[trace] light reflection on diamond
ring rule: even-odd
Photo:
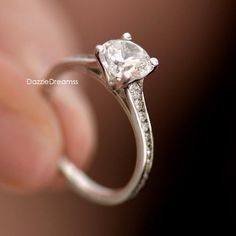
[[[150,60],[150,58],[146,51],[138,45],[130,41],[118,39],[116,40],[110,40],[103,44],[103,50],[99,53],[99,57],[102,64],[105,69],[110,76],[117,79],[118,78],[125,80],[132,81],[137,80],[143,78],[151,72],[154,68]]]

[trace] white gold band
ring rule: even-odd
[[[59,163],[59,168],[75,191],[81,195],[97,203],[105,205],[114,205],[119,204],[135,196],[145,184],[152,166],[153,158],[153,139],[152,130],[143,94],[143,78],[128,83],[116,89],[107,83],[109,74],[105,73],[97,57],[93,55],[77,55],[77,56],[65,59],[65,60],[54,67],[50,72],[45,79],[48,80],[51,78],[58,79],[61,74],[70,70],[80,71],[84,71],[100,82],[112,93],[122,106],[128,117],[132,126],[136,140],[137,154],[136,163],[133,175],[127,185],[122,188],[116,189],[111,189],[104,186],[100,185],[91,179],[84,172],[78,168],[66,157],[62,158]],[[51,91],[50,86],[46,86],[44,91],[49,95]]]

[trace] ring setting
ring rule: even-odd
[[[117,89],[123,87],[132,82],[143,78],[152,72],[159,64],[158,59],[154,58],[150,58],[146,51],[138,45],[131,41],[132,37],[129,33],[124,33],[121,39],[110,40],[101,45],[96,46],[95,54],[103,69],[106,74],[110,75],[106,77],[109,78],[108,83],[112,88]]]
[[[143,84],[144,78],[154,71],[160,63],[155,57],[151,58],[143,48],[131,41],[133,37],[128,33],[124,33],[120,39],[110,40],[101,45],[96,46],[94,55],[90,54],[76,55],[70,58],[66,58],[61,62],[55,65],[46,76],[45,81],[51,78],[58,79],[61,74],[70,70],[81,70],[103,84],[106,89],[111,93],[120,104],[128,117],[131,125],[133,129],[136,142],[136,162],[134,171],[129,181],[125,186],[115,189],[109,188],[100,184],[93,180],[82,170],[77,167],[65,154],[60,160],[58,164],[59,169],[75,192],[94,202],[105,205],[115,205],[120,204],[134,197],[142,188],[147,180],[152,166],[154,153],[154,144],[151,124],[145,102],[143,90]],[[42,91],[48,96],[53,91],[47,84]]]

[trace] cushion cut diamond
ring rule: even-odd
[[[152,63],[149,56],[145,50],[138,45],[130,41],[126,40],[119,39],[117,40],[112,40],[108,41],[102,45],[102,50],[100,50],[98,55],[102,65],[106,71],[110,76],[112,81],[108,82],[113,82],[120,81],[128,83],[142,78],[149,74],[155,67]]]

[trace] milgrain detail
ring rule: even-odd
[[[134,190],[132,194],[133,198],[143,187],[148,178],[150,172],[152,167],[153,157],[153,138],[151,130],[152,130],[151,125],[147,111],[143,94],[143,84],[140,80],[140,82],[134,82],[130,84],[128,88],[130,92],[131,96],[130,97],[134,105],[135,110],[136,110],[138,122],[140,123],[141,129],[142,134],[145,140],[144,144],[145,160],[145,164],[141,179],[140,180],[137,186]]]

